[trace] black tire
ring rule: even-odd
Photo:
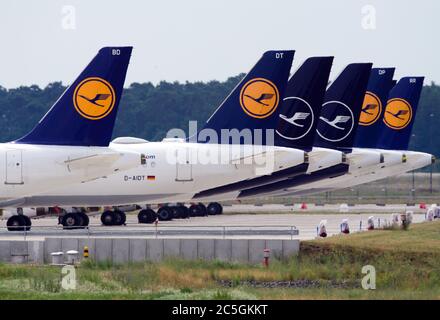
[[[208,215],[218,215],[222,214],[223,210],[222,206],[218,203],[216,202],[212,202],[214,203],[210,203],[207,207],[207,211]]]
[[[103,212],[101,216],[101,221],[103,225],[108,226],[114,225],[116,219],[115,215],[113,211],[108,210],[104,212]]]
[[[188,208],[186,206],[183,205],[179,206],[179,207],[181,211],[181,218],[184,219],[188,219],[190,217],[190,213]]]
[[[61,224],[63,225],[63,229],[68,229],[68,230],[72,229],[76,229],[81,221],[80,217],[75,213],[67,213],[62,217]]]
[[[75,212],[74,214],[76,218],[76,224],[74,229],[82,229],[83,227],[84,222],[85,224],[84,216],[80,214],[82,213]]]
[[[170,206],[169,208],[171,211],[173,219],[181,219],[182,217],[182,213],[183,213],[181,209],[180,210],[180,206]]]
[[[189,215],[190,217],[194,217],[201,216],[202,214],[202,208],[201,210],[200,206],[196,205],[191,205],[189,209]]]
[[[138,222],[141,223],[148,224],[152,223],[156,220],[157,216],[157,215],[154,211],[154,210],[147,208],[149,209],[144,209],[139,212],[138,215]]]
[[[161,221],[167,221],[172,220],[173,216],[172,210],[167,206],[165,206],[160,208],[159,209],[157,213],[158,217],[158,219]]]
[[[30,218],[28,216],[24,215],[21,217],[23,217],[25,221],[26,231],[29,231],[31,228],[32,223]]]
[[[115,210],[114,212],[115,220],[114,225],[125,225],[126,219],[126,214],[122,211],[118,210]]]
[[[89,224],[89,219],[88,215],[84,212],[80,212],[76,214],[81,217],[82,221],[81,220],[81,225],[79,226],[83,227],[87,227]]]
[[[207,208],[206,207],[203,203],[199,203],[198,205],[201,209],[201,216],[207,216],[208,214]]]
[[[25,222],[24,216],[20,215],[13,215],[15,216],[11,216],[7,221],[7,227],[8,231],[25,231],[26,227],[26,220]]]

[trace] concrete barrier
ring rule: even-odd
[[[214,248],[215,248],[214,257],[216,260],[225,261],[231,261],[232,255],[232,240],[230,239],[215,239]]]
[[[122,263],[146,261],[160,261],[167,258],[181,258],[191,260],[199,259],[206,260],[215,260],[256,264],[263,261],[264,248],[270,249],[272,257],[280,259],[288,258],[299,253],[299,240],[282,240],[274,239],[270,240],[256,239],[182,239],[172,238],[167,239],[125,238],[47,238],[43,240],[36,240],[20,241],[4,240],[0,241],[0,262],[11,262],[13,257],[24,256],[27,262],[40,264],[51,263],[51,252],[66,252],[70,250],[78,250],[80,259],[82,259],[84,246],[89,247],[89,258],[98,261],[108,261],[116,263]]]
[[[181,242],[181,258],[189,260],[196,260],[198,257],[198,240],[196,239],[184,239],[186,240]]]
[[[215,239],[199,239],[197,240],[198,252],[198,259],[207,260],[212,260],[214,259],[215,249]]]
[[[145,240],[141,239],[130,239],[129,246],[130,244],[130,253],[129,260],[133,262],[139,262],[147,260],[147,244]]]
[[[236,262],[248,262],[249,260],[249,240],[245,240],[239,239],[241,240],[234,240],[232,243],[232,248],[231,261]]]
[[[113,239],[112,242],[113,243],[112,248],[112,261],[116,263],[126,263],[130,262],[130,246],[129,239]]]
[[[175,257],[179,257],[181,256],[180,251],[180,239],[164,239],[163,242],[163,254],[164,258]]]
[[[164,240],[162,239],[148,239],[147,241],[146,239],[147,251],[147,260],[154,261],[160,261],[163,259],[164,255]]]
[[[113,242],[112,239],[98,238],[95,241],[95,252],[94,256],[96,261],[112,261],[112,246]]]

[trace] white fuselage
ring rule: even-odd
[[[136,204],[151,204],[169,202],[181,202],[188,201],[198,192],[226,184],[270,174],[276,171],[304,163],[305,159],[305,151],[281,147],[245,145],[224,145],[191,143],[171,141],[169,142],[122,143],[111,143],[111,147],[121,152],[135,152],[144,154],[144,163],[134,168],[103,178],[83,183],[72,185],[27,197],[24,206],[94,206]]]
[[[307,192],[310,190],[318,190],[326,188],[330,185],[335,185],[339,187],[343,187],[342,183],[347,180],[350,181],[355,173],[368,172],[373,167],[386,165],[388,163],[394,163],[394,157],[384,155],[378,150],[371,149],[353,148],[350,153],[346,153],[348,168],[348,173],[334,177],[326,178],[313,182],[299,185],[289,188],[284,188],[278,191],[274,191],[261,195],[264,196],[282,196],[293,195],[298,192]]]
[[[0,190],[0,207],[17,206],[29,196],[71,184],[75,184],[113,174],[119,170],[124,170],[140,165],[140,154],[133,152],[120,152],[108,147],[53,146],[10,143],[2,143],[0,147],[0,169]]]
[[[382,162],[378,164],[367,166],[361,169],[354,167],[350,163],[350,168],[348,173],[340,176],[301,186],[282,193],[277,194],[277,196],[288,196],[303,195],[327,191],[332,191],[344,188],[352,187],[358,185],[382,179],[390,176],[397,175],[413,170],[424,167],[432,163],[432,155],[425,153],[410,151],[404,151],[377,149],[357,149],[360,150],[370,150],[382,154]]]
[[[334,166],[343,162],[344,154],[339,151],[331,149],[317,147],[313,147],[311,151],[308,152],[308,164],[307,171],[302,173],[309,174],[313,172]],[[205,197],[197,197],[197,201],[207,202],[212,201],[226,201],[233,200],[237,199],[240,194],[242,190],[238,190],[212,195]],[[269,181],[268,184],[272,184]]]
[[[385,153],[395,152],[396,155],[400,153],[400,161],[396,160],[394,164],[383,167],[378,168],[374,168],[374,170],[371,170],[362,174],[358,174],[353,177],[355,179],[350,179],[344,187],[352,187],[357,185],[374,181],[382,179],[388,177],[405,173],[414,170],[422,168],[431,164],[433,160],[433,155],[421,152],[409,151],[397,151],[381,150]],[[342,188],[335,184],[331,186],[334,190]]]

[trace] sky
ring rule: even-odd
[[[347,64],[353,62],[373,62],[376,67],[396,66],[396,78],[408,75],[426,75],[425,84],[434,81],[440,84],[440,43],[438,35],[440,28],[440,1],[436,0],[306,0],[156,0],[152,1],[120,0],[41,0],[37,1],[19,0],[2,0],[0,4],[0,86],[8,88],[34,84],[44,87],[50,82],[61,81],[65,84],[71,83],[102,46],[132,45],[134,48],[125,86],[133,82],[186,81],[199,81],[222,80],[249,70],[266,50],[277,49],[296,49],[292,72],[309,56],[335,55],[331,78],[334,79]]]

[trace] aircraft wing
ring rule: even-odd
[[[24,204],[25,202],[25,198],[21,197],[23,198],[17,198],[0,201],[0,208],[14,207],[18,207]]]

